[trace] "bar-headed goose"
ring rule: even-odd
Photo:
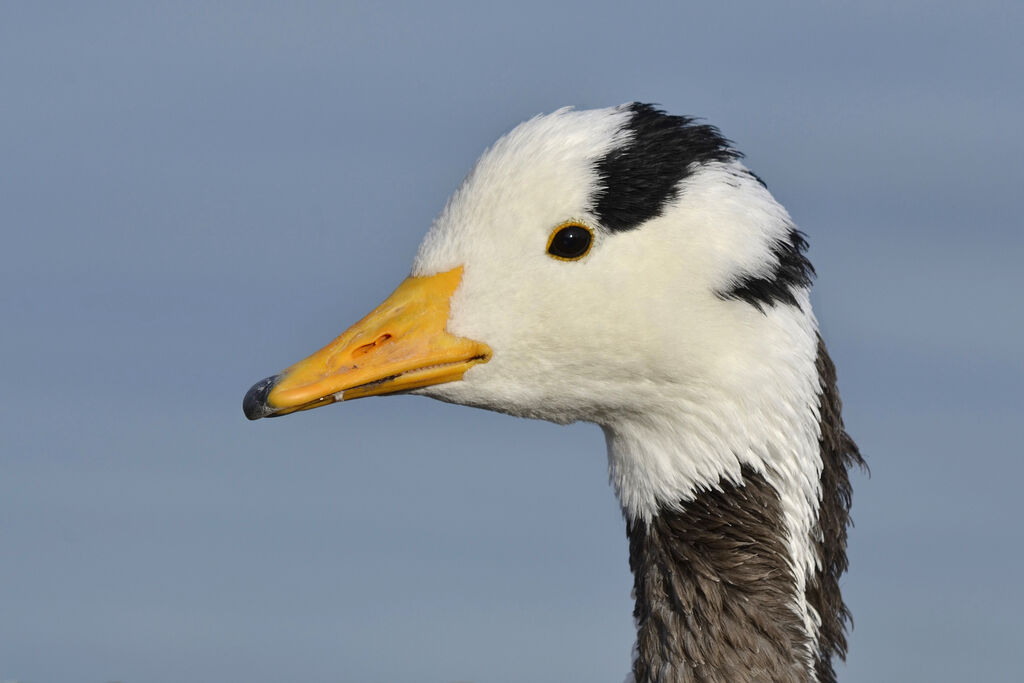
[[[243,401],[249,419],[280,415],[359,397],[404,392],[560,423],[588,421],[601,425],[606,437],[610,477],[626,517],[638,633],[632,672],[635,681],[833,681],[833,656],[845,656],[848,613],[840,594],[850,502],[848,468],[863,461],[844,429],[834,371],[808,300],[813,268],[804,255],[806,243],[786,212],[716,128],[641,103],[588,111],[562,109],[518,125],[486,151],[428,231],[407,278],[388,299],[328,346],[282,372],[253,385]]]

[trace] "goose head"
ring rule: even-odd
[[[404,392],[561,424],[584,420],[601,426],[607,437],[610,476],[631,529],[650,531],[656,520],[683,514],[706,492],[744,486],[756,475],[777,499],[779,553],[792,584],[792,604],[785,605],[796,624],[800,666],[813,667],[823,612],[803,596],[826,560],[815,543],[823,496],[821,347],[807,294],[813,270],[803,254],[806,244],[787,213],[716,128],[634,103],[584,112],[567,108],[523,122],[486,151],[433,223],[418,250],[408,279],[381,305],[320,351],[252,387],[242,404],[249,419],[281,415],[366,396]]]
[[[317,354],[253,388],[245,410],[254,419],[364,396],[407,391],[451,402],[561,423],[590,420],[615,436],[665,422],[671,433],[664,455],[674,467],[655,467],[636,490],[620,481],[617,489],[629,514],[649,517],[660,504],[674,504],[686,490],[716,480],[723,466],[736,476],[742,460],[763,436],[782,406],[814,387],[800,385],[800,370],[813,365],[817,345],[806,293],[811,268],[800,252],[803,242],[786,213],[715,129],[636,104],[592,111],[563,110],[522,123],[486,151],[427,233],[413,264],[410,278],[382,306]],[[629,473],[635,479],[653,462]]]

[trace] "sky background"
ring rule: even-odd
[[[502,132],[538,112],[648,100],[719,125],[808,235],[819,276],[812,299],[839,372],[847,426],[870,462],[872,475],[856,475],[850,570],[842,585],[856,623],[841,681],[1018,681],[1024,640],[1021,530],[1024,238],[1021,222],[1024,169],[1023,5],[1019,2],[525,3],[1,3],[0,13],[0,335],[0,680],[28,683],[179,683],[183,681],[420,682],[621,681],[628,671],[633,633],[625,527],[607,480],[603,437],[593,425],[559,427],[411,397],[374,398],[255,424],[243,420],[240,399],[250,384],[315,350],[378,303],[406,275],[421,235],[482,150]]]

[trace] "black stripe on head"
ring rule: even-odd
[[[813,266],[804,254],[808,245],[803,233],[791,226],[786,238],[775,242],[772,247],[772,255],[777,263],[772,272],[764,276],[743,276],[727,291],[720,293],[720,298],[743,300],[764,312],[766,306],[773,306],[777,303],[797,305],[794,289],[809,287],[815,274]]]
[[[593,198],[594,213],[605,228],[612,231],[630,230],[661,214],[665,205],[677,197],[679,183],[694,171],[698,165],[714,161],[726,162],[742,157],[714,126],[695,124],[693,117],[671,116],[649,104],[634,103],[628,106],[631,116],[624,129],[629,135],[627,142],[601,159],[596,166],[600,187]]]

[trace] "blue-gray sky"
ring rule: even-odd
[[[0,679],[32,683],[230,681],[476,681],[621,681],[628,668],[633,635],[625,529],[607,481],[603,440],[593,426],[557,427],[409,397],[371,399],[250,425],[241,417],[240,396],[252,382],[309,353],[375,305],[406,273],[422,233],[484,146],[525,117],[567,104],[590,107],[640,100],[708,118],[732,138],[808,235],[819,278],[812,299],[840,373],[847,423],[869,460],[873,476],[856,475],[851,567],[843,588],[856,620],[842,681],[1019,681],[1022,542],[1020,516],[1024,247],[1021,219],[1024,96],[1021,3],[530,3],[4,3],[0,8],[0,344],[4,379],[0,413]]]

